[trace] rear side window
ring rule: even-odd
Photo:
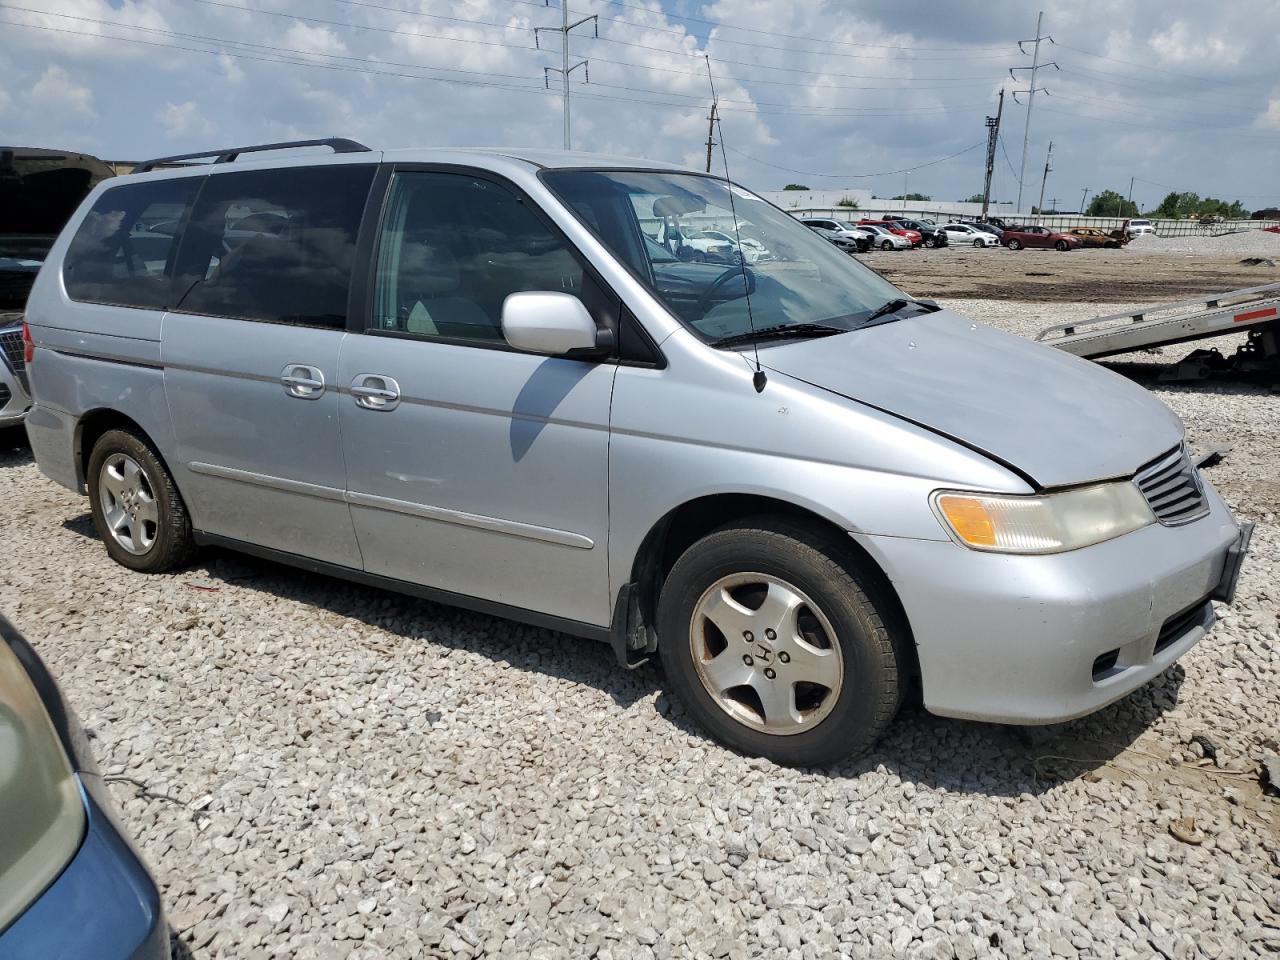
[[[344,328],[358,231],[374,171],[373,165],[337,165],[250,171],[210,175],[198,199],[182,243],[177,270],[178,288],[185,292],[175,309],[180,312],[331,328]]]
[[[63,263],[63,278],[69,296],[77,301],[164,310],[172,301],[171,282],[176,230],[197,192],[201,178],[189,177],[116,186],[104,192],[95,202],[72,239]]]

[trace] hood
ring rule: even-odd
[[[968,320],[950,311],[939,311],[841,335],[784,344],[760,350],[761,364],[772,370],[917,423],[978,450],[1020,471],[1044,488],[1128,475],[1183,440],[1182,422],[1146,390],[1108,370],[1064,352]]]

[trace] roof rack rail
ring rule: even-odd
[[[370,152],[371,148],[354,140],[343,138],[317,139],[292,141],[207,150],[195,153],[162,157],[148,160],[133,167],[132,173],[144,173],[152,170],[161,164],[215,157],[214,163],[222,163],[233,162],[241,153],[260,152],[314,146],[328,146],[336,153],[348,153]]]

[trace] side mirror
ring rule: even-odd
[[[523,351],[552,356],[596,356],[613,349],[613,332],[598,330],[594,321],[581,301],[573,295],[549,291],[511,293],[504,302],[501,319],[504,338],[512,346]]]

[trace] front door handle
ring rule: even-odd
[[[325,390],[325,382],[323,373],[318,368],[301,364],[289,364],[283,368],[280,379],[285,388],[287,395],[296,398],[314,400],[322,396]]]
[[[372,374],[362,374],[356,376],[352,382],[350,390],[357,406],[374,411],[385,412],[393,410],[399,405],[401,396],[399,384],[393,378]]]

